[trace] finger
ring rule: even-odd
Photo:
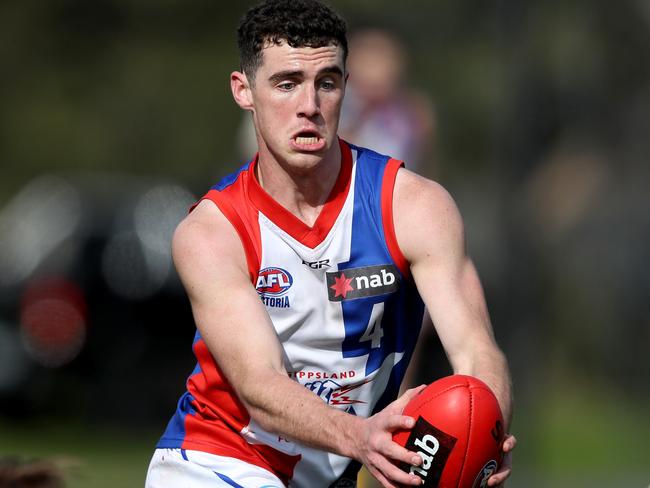
[[[409,465],[419,466],[422,464],[422,460],[421,456],[405,448],[394,442],[390,442],[383,451],[383,454],[387,457],[394,460],[403,462]]]
[[[393,432],[397,430],[409,430],[413,428],[415,424],[415,419],[409,416],[399,415],[389,415],[385,417],[382,425],[383,429],[389,432]]]
[[[382,488],[400,488],[396,484],[392,483],[381,471],[376,465],[376,464],[369,460],[368,464],[367,462],[366,467],[371,475],[381,484]],[[378,459],[377,457],[373,459]]]
[[[509,476],[512,470],[508,468],[508,469],[501,470],[498,472],[492,475],[488,480],[488,486],[495,486],[499,485],[505,481]]]
[[[505,454],[505,455],[498,471],[491,476],[488,480],[488,486],[495,486],[500,485],[510,476],[512,464],[512,456],[510,452]]]
[[[381,472],[375,469],[371,470],[369,468],[369,471],[374,478],[381,484],[382,488],[398,488],[398,487],[389,481],[386,477],[381,474]]]
[[[412,396],[413,397],[417,396],[421,391],[427,387],[427,384],[421,384],[421,385],[411,388],[405,391],[403,395],[407,394]]]
[[[514,435],[507,435],[503,443],[502,448],[504,452],[508,452],[513,450],[516,446],[517,442],[517,440]]]
[[[395,410],[401,413],[404,407],[424,389],[428,385],[420,385],[420,386],[407,390],[403,395],[393,402],[391,403],[390,407]]]
[[[411,486],[419,486],[422,484],[422,480],[419,476],[402,471],[396,466],[385,458],[383,458],[376,463],[376,468],[380,470],[383,476],[394,483]]]

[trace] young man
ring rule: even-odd
[[[198,362],[172,419],[155,452],[147,478],[147,488],[235,486],[240,487],[310,487],[353,486],[361,463],[386,487],[421,484],[421,478],[397,469],[398,463],[421,464],[421,457],[392,442],[392,431],[413,427],[414,419],[401,415],[404,405],[420,391],[418,387],[395,399],[418,334],[425,301],[455,372],[477,376],[493,388],[508,419],[511,405],[507,363],[495,342],[475,268],[465,254],[461,219],[451,197],[438,185],[400,168],[400,162],[337,139],[337,129],[347,74],[345,25],[338,15],[315,0],[269,0],[247,12],[238,29],[242,71],[231,73],[231,88],[236,103],[253,115],[259,151],[254,160],[212,188],[178,227],[173,242],[173,256],[191,303],[198,332],[193,346]],[[509,474],[509,463],[489,480],[493,487]],[[515,446],[511,436],[503,446],[507,452]]]

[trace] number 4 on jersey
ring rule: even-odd
[[[384,335],[384,332],[381,326],[381,321],[384,310],[384,301],[373,305],[370,318],[366,330],[359,340],[361,342],[371,341],[371,349],[380,348],[381,339]]]

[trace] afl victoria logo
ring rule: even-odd
[[[259,294],[268,297],[276,297],[284,295],[289,290],[293,283],[293,279],[290,273],[282,268],[274,267],[268,267],[259,271],[256,285],[256,289]]]

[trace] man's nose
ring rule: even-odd
[[[318,93],[315,87],[311,86],[305,86],[305,88],[301,98],[300,105],[298,109],[298,116],[302,116],[310,118],[320,114],[320,103]]]

